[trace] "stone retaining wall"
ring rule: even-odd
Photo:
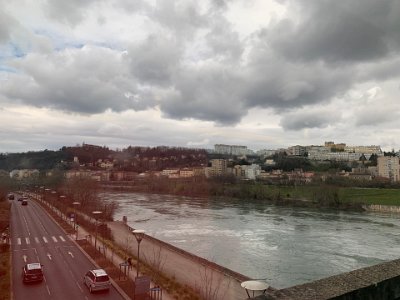
[[[325,300],[329,299],[340,300],[383,300],[400,299],[400,259],[360,269],[326,278],[309,283],[287,288],[270,293],[266,296],[260,296],[253,299],[260,300]]]

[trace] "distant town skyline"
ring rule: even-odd
[[[67,1],[0,0],[0,153],[51,150],[83,143],[107,146],[112,149],[134,146],[170,146],[212,149],[215,144],[243,145],[252,150],[285,148],[295,145],[321,145],[326,141],[356,145],[380,145],[384,151],[400,150],[400,71],[400,4],[393,0],[371,1],[356,0],[342,1],[266,0],[151,1],[137,0]]]

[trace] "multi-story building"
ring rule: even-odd
[[[207,177],[217,176],[221,176],[226,175],[230,172],[228,172],[227,163],[228,161],[224,159],[212,159],[211,162],[211,167],[206,168],[205,173]]]
[[[378,176],[390,179],[392,182],[396,182],[400,180],[400,172],[399,157],[395,156],[379,156],[377,162],[378,162],[377,166],[378,170]]]
[[[215,146],[214,144],[215,153],[231,155],[245,155],[249,153],[249,151],[246,146],[232,145],[216,144]]]
[[[366,154],[377,154],[378,156],[382,155],[382,151],[380,146],[372,145],[370,146],[346,146],[344,149],[345,152],[361,153]]]
[[[304,155],[306,152],[306,148],[305,146],[295,145],[297,146],[292,146],[288,148],[289,155],[298,156],[304,156]]]

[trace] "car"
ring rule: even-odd
[[[9,201],[10,200],[14,200],[15,197],[14,194],[10,193],[8,196]]]
[[[28,205],[28,200],[26,199],[22,199],[21,205]]]
[[[105,290],[109,291],[111,284],[110,279],[107,273],[102,269],[96,269],[94,270],[89,270],[85,275],[83,280],[85,285],[89,288],[90,293],[94,292],[95,291]]]
[[[43,281],[43,266],[39,263],[27,263],[22,269],[22,275],[23,283],[35,282],[39,282]]]

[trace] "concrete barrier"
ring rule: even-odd
[[[400,299],[400,259],[376,265],[333,276],[312,282],[271,292],[266,296],[260,296],[252,299],[263,300],[325,300],[329,299],[340,300],[383,300]]]

